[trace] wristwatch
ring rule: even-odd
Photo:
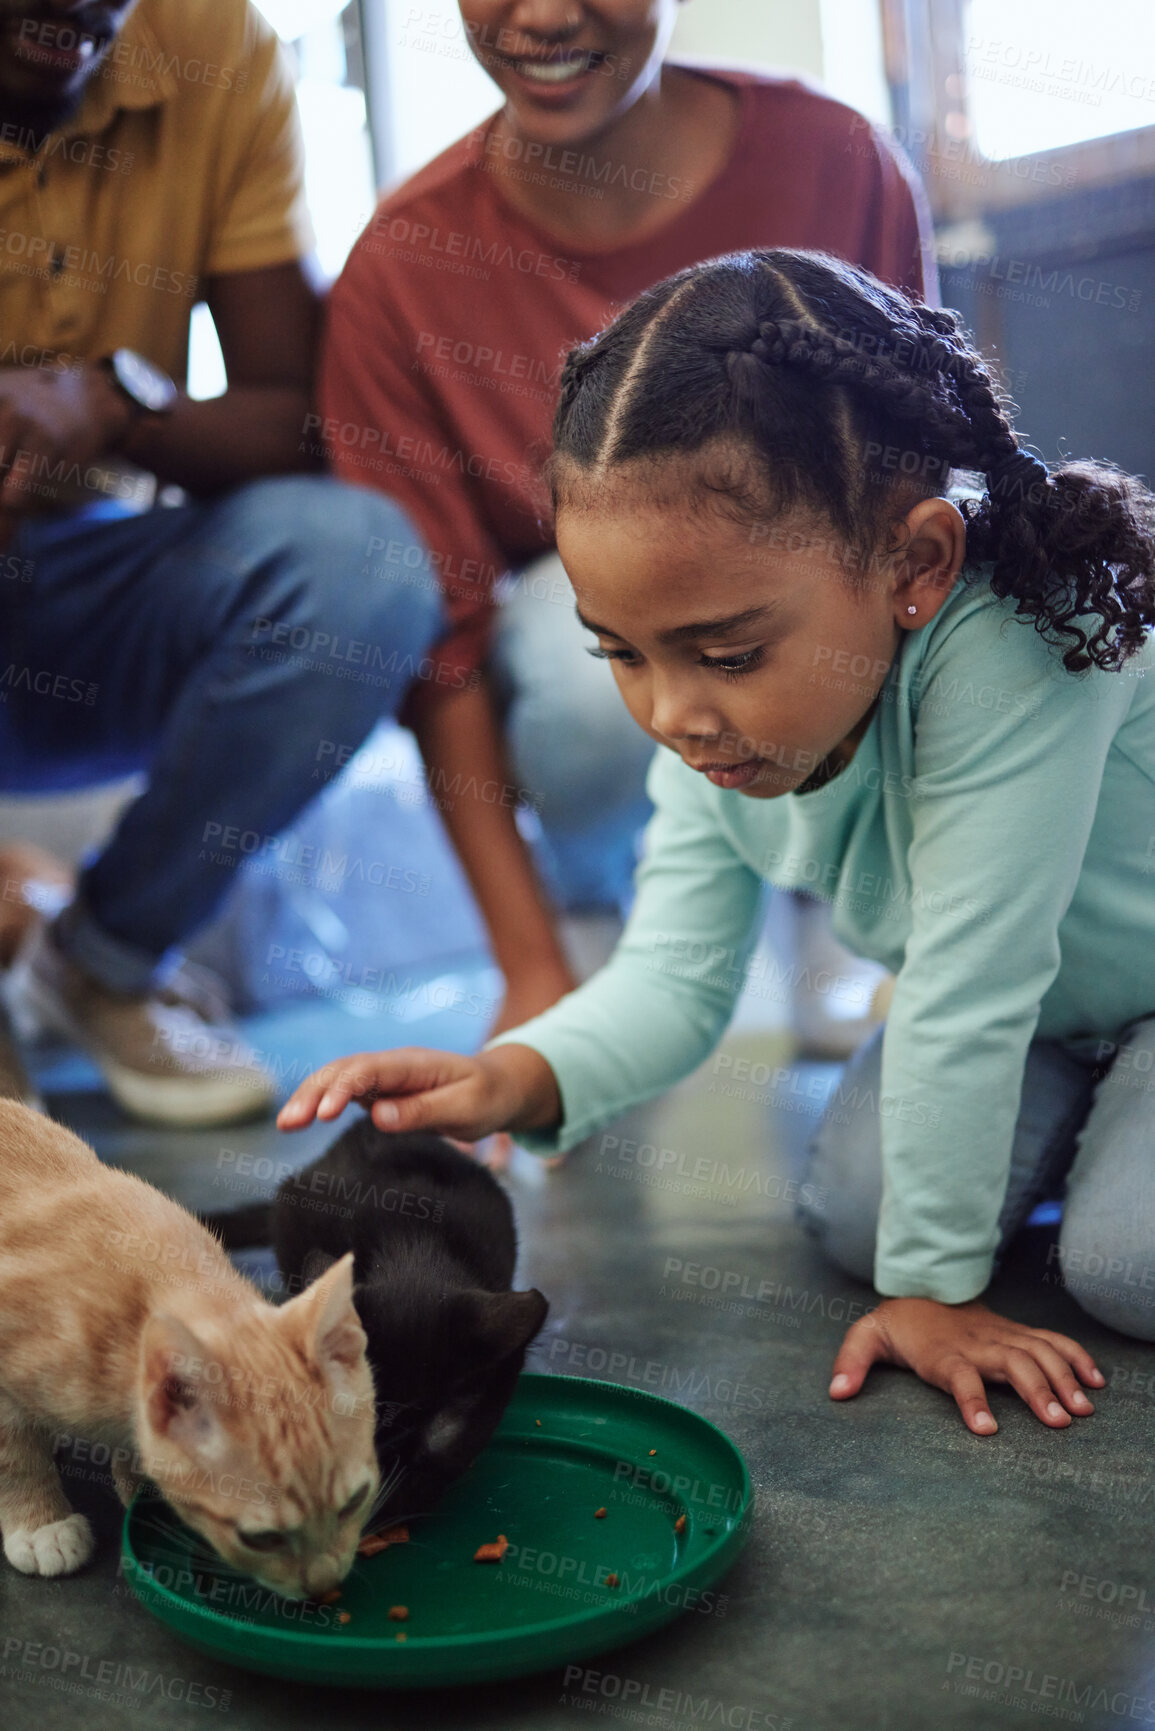
[[[178,387],[164,371],[140,354],[128,348],[119,348],[103,358],[99,364],[107,370],[120,390],[139,410],[158,415],[164,415],[173,409],[179,397]]]

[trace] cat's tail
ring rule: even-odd
[[[203,1224],[220,1237],[226,1250],[235,1250],[272,1243],[272,1203],[258,1202],[237,1209],[199,1215]]]

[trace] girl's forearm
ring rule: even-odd
[[[543,1056],[531,1047],[511,1041],[482,1053],[482,1060],[498,1080],[501,1091],[508,1090],[511,1102],[509,1113],[501,1128],[512,1132],[551,1129],[558,1125],[562,1117],[562,1102],[555,1072]]]

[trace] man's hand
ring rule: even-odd
[[[104,368],[94,361],[59,371],[0,367],[0,548],[5,540],[5,514],[56,503],[44,474],[57,464],[85,466],[114,452],[138,467],[203,498],[265,476],[319,470],[322,461],[304,434],[311,407],[312,376],[322,304],[310,261],[300,260],[260,269],[233,272],[205,279],[204,291],[219,335],[229,388],[218,397],[195,401],[182,390],[171,412],[161,415],[140,413]]]
[[[538,1128],[557,1122],[561,1115],[560,1096],[552,1069],[534,1049],[511,1044],[473,1057],[420,1048],[354,1055],[321,1068],[302,1083],[278,1114],[277,1123],[282,1130],[299,1130],[316,1119],[334,1119],[353,1101],[368,1109],[376,1128],[389,1132],[431,1131],[472,1143],[497,1131]]]
[[[920,1298],[890,1298],[850,1327],[835,1361],[830,1396],[844,1400],[858,1393],[873,1363],[886,1362],[914,1371],[921,1379],[953,1396],[968,1427],[977,1435],[988,1435],[999,1428],[987,1407],[983,1379],[1011,1384],[1041,1421],[1054,1429],[1068,1426],[1072,1415],[1086,1416],[1095,1410],[1078,1383],[1104,1387],[1104,1378],[1085,1349],[1063,1334],[1024,1326],[1001,1317],[976,1300],[957,1306]]]
[[[562,960],[555,964],[533,968],[507,979],[505,995],[497,1018],[490,1031],[490,1038],[519,1026],[546,1010],[577,986],[578,982]]]
[[[58,371],[17,368],[0,368],[0,512],[26,510],[35,505],[52,504],[50,471],[59,464],[84,466],[119,447],[135,418],[133,407],[101,365],[85,364]]]

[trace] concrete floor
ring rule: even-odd
[[[107,1659],[166,1679],[146,1697],[150,1724],[183,1728],[223,1721],[246,1731],[310,1729],[328,1715],[346,1727],[500,1727],[502,1731],[575,1731],[592,1718],[677,1731],[707,1724],[756,1731],[905,1731],[909,1728],[1018,1726],[1043,1717],[1094,1728],[1155,1721],[1155,1473],[1151,1460],[1155,1395],[1152,1352],[1089,1322],[1047,1278],[1047,1228],[1027,1231],[991,1297],[1012,1316],[1074,1333],[1090,1347],[1109,1380],[1094,1417],[1052,1434],[1011,1394],[993,1391],[998,1436],[972,1439],[946,1398],[901,1372],[876,1369],[859,1399],[835,1406],[825,1392],[848,1303],[870,1304],[871,1291],[837,1275],[793,1224],[788,1187],[833,1066],[798,1065],[776,1089],[724,1095],[715,1060],[666,1099],[596,1138],[555,1173],[520,1152],[508,1177],[522,1229],[524,1278],[547,1292],[552,1312],[530,1368],[581,1375],[610,1351],[633,1356],[619,1380],[638,1381],[653,1360],[685,1390],[681,1398],[726,1430],[744,1451],[758,1491],[758,1512],[748,1549],[727,1580],[725,1615],[689,1613],[660,1633],[567,1677],[562,1670],[512,1684],[405,1696],[287,1686],[203,1659],[155,1625],[117,1577],[119,1506],[100,1479],[68,1478],[70,1494],[101,1535],[97,1559],[82,1575],[56,1583],[22,1578],[0,1562],[0,1723],[9,1731],[38,1727],[114,1731],[134,1721],[130,1692],[82,1682],[62,1693],[62,1653],[70,1653],[69,1679]],[[269,1124],[219,1133],[159,1134],[120,1120],[81,1061],[62,1057],[39,1072],[52,1109],[111,1159],[135,1169],[196,1207],[241,1199],[226,1183],[242,1151],[305,1163],[331,1132],[282,1139]],[[289,1063],[374,1044],[374,1027],[328,1008],[261,1023],[260,1039]],[[737,1032],[722,1053],[785,1062],[782,1034]],[[711,1303],[727,1275],[782,1288],[727,1312]],[[477,1036],[445,1014],[404,1037],[468,1048]],[[706,1184],[676,1174],[703,1155],[719,1165]],[[670,1261],[710,1269],[691,1284]],[[654,1150],[672,1150],[658,1185]]]

